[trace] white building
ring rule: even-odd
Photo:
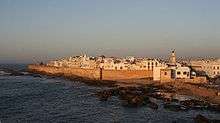
[[[156,67],[155,69],[154,67],[153,74],[153,80],[158,81],[161,79],[161,70],[166,69],[168,69],[172,71],[170,75],[171,75],[171,78],[176,79],[189,79],[190,77],[190,71],[191,71],[189,67],[183,66],[179,63],[176,62],[176,55],[174,49],[171,53],[170,58],[169,64],[168,62],[166,65]]]
[[[208,76],[212,78],[220,75],[220,59],[211,59],[213,60],[209,59],[211,60],[191,60],[189,64],[191,66],[192,66],[193,69],[200,71],[204,71]]]
[[[183,79],[188,78],[189,80],[190,76],[190,68],[188,67],[177,67],[175,70],[174,68],[175,72],[175,78],[178,79]]]

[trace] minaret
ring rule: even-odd
[[[170,62],[172,65],[176,65],[176,57],[175,50],[172,50],[170,58]]]

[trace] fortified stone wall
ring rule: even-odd
[[[75,68],[55,67],[44,66],[36,65],[29,65],[28,68],[30,71],[39,72],[45,73],[47,74],[56,75],[58,74],[66,76],[75,76],[73,75],[83,77],[91,79],[100,79],[100,71],[97,69],[85,69]]]
[[[78,76],[86,78],[93,79],[111,80],[115,80],[132,79],[151,78],[153,77],[153,71],[147,70],[108,70],[94,69],[90,69],[72,68],[66,68],[62,67],[62,68],[57,67],[53,67],[36,65],[29,65],[28,68],[29,70],[37,72],[42,72],[48,74],[57,75],[55,74],[60,74],[66,76]]]
[[[149,70],[103,70],[102,73],[102,79],[105,80],[116,80],[131,79],[137,79],[148,78],[152,78],[153,76],[153,71]]]

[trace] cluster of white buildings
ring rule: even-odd
[[[220,59],[202,59],[200,60],[191,60],[188,62],[189,66],[190,66],[194,69],[198,71],[205,72],[206,74],[207,75],[212,78],[220,75]]]
[[[131,57],[121,58],[107,57],[107,58],[103,56],[97,57],[89,57],[85,55],[81,55],[83,56],[79,56],[71,57],[59,60],[51,61],[49,61],[47,65],[49,66],[60,67],[64,67],[81,68],[88,69],[101,68],[105,70],[152,70],[156,67],[162,67],[167,65],[163,62],[159,62],[157,59],[141,58],[137,58]]]
[[[156,59],[140,58],[129,57],[127,58],[121,58],[123,59],[115,58],[104,58],[100,64],[100,68],[102,68],[106,70],[152,70],[156,67],[163,66],[165,66],[165,63],[162,63],[160,62]]]
[[[62,67],[80,68],[85,69],[97,69],[99,68],[103,70],[144,70],[153,71],[153,78],[155,81],[175,79],[191,79],[197,75],[196,71],[202,71],[206,73],[209,77],[214,77],[218,75],[220,75],[220,59],[218,60],[194,60],[184,64],[179,64],[181,63],[176,62],[176,56],[175,51],[172,51],[170,57],[169,62],[165,62],[157,60],[158,59],[141,58],[129,57],[123,58],[107,57],[103,56],[95,57],[89,57],[85,55],[66,58],[61,59],[59,60],[49,61],[47,65],[47,66]]]
[[[107,57],[107,58],[103,56],[97,57],[89,57],[85,55],[81,55],[83,56],[79,56],[71,57],[67,58],[58,60],[50,61],[47,64],[48,66],[61,67],[83,68],[88,69],[101,68],[105,70],[152,70],[156,67],[161,67],[166,66],[166,64],[162,62],[160,62],[156,59],[142,58],[135,58],[133,57],[121,58]]]
[[[81,56],[76,56],[67,58],[63,58],[59,60],[49,61],[47,64],[47,66],[62,67],[80,68],[86,68],[90,69],[88,68],[92,69],[96,68],[98,64],[98,61],[101,61],[96,59],[98,58],[92,57],[88,57],[85,55]]]

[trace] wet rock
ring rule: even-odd
[[[126,106],[135,106],[133,107],[142,106],[146,104],[146,103],[149,99],[149,98],[144,96],[142,92],[142,91],[139,90],[139,88],[127,87],[129,88],[121,88],[117,91],[119,92],[114,92],[117,93],[122,102],[123,105]]]
[[[109,97],[113,96],[117,96],[121,101],[123,106],[134,107],[145,106],[145,105],[153,109],[158,109],[158,105],[157,104],[150,101],[149,99],[149,95],[153,94],[150,92],[154,92],[152,88],[152,90],[149,90],[149,88],[141,87],[119,87],[117,88],[111,89],[102,91],[97,93],[98,98],[103,101],[107,101]]]
[[[167,103],[165,105],[164,103],[164,108],[168,110],[177,112],[180,111],[184,111],[189,110],[185,107],[180,105]]]
[[[211,104],[206,108],[209,110],[213,111],[220,112],[220,105],[219,104],[213,105],[215,104]]]
[[[215,120],[211,120],[211,123],[220,123],[220,120],[219,120],[213,119]]]
[[[34,77],[38,77],[41,78],[41,75],[37,74],[33,74],[32,76]]]
[[[177,99],[173,99],[172,97],[171,102],[175,102],[178,103],[180,101]]]
[[[10,72],[10,76],[23,76],[24,74],[22,72],[11,70]]]
[[[112,94],[112,90],[103,90],[105,91],[101,91],[96,94],[98,97],[100,101],[107,101],[110,96],[111,98]]]
[[[158,105],[156,103],[152,102],[151,102],[146,105],[152,109],[157,110],[158,109]]]
[[[145,105],[150,108],[155,109],[155,110],[158,109],[158,105],[157,104],[150,101],[149,98],[149,97],[143,95],[139,95],[127,94],[128,95],[123,95],[125,96],[121,97],[122,103],[123,101],[123,106],[137,107],[141,106],[145,106]]]
[[[202,115],[198,114],[194,119],[194,122],[197,123],[220,123],[220,120],[214,119],[209,119],[205,117]]]
[[[138,96],[136,96],[132,97],[129,101],[128,99],[129,105],[136,106],[142,106],[144,103],[144,99],[142,97]]]
[[[192,99],[190,100],[180,101],[180,104],[192,109],[201,109],[206,107],[210,104],[204,101],[196,100]]]
[[[197,123],[211,123],[211,121],[207,118],[199,114],[200,115],[198,115],[194,118],[194,122]]]
[[[152,93],[147,96],[152,97],[159,100],[163,100],[164,99],[163,95],[156,93]]]
[[[138,95],[127,93],[124,94],[119,96],[120,100],[121,99],[123,106],[139,106],[143,105],[143,101],[144,103],[143,98],[139,97]]]

